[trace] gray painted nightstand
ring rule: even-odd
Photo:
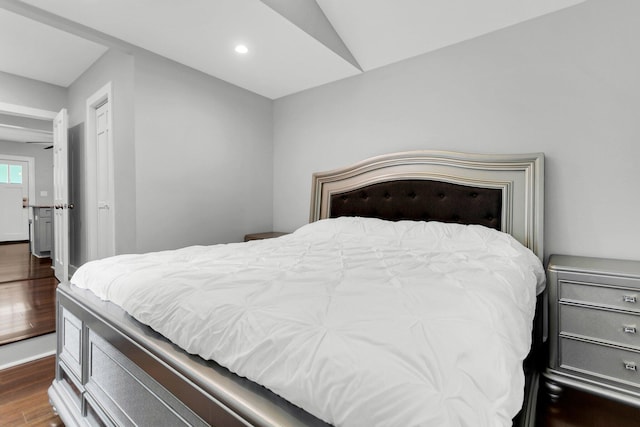
[[[544,375],[547,379],[547,388],[552,399],[559,398],[563,386],[569,386],[640,407],[640,262],[607,259],[554,255],[549,259],[548,272],[549,320],[549,365]]]

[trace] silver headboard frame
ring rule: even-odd
[[[314,173],[312,181],[310,222],[329,217],[331,196],[377,183],[405,179],[419,179],[441,181],[468,186],[486,188],[502,189],[502,219],[501,230],[510,234],[536,254],[542,260],[544,256],[543,244],[544,188],[544,157],[543,153],[519,154],[477,154],[441,151],[410,151],[390,154],[374,157],[350,166],[330,171]]]

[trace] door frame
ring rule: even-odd
[[[107,139],[108,147],[109,166],[108,177],[110,191],[109,195],[111,230],[112,247],[115,253],[115,215],[116,209],[114,189],[114,178],[113,161],[114,157],[113,136],[113,107],[112,84],[110,81],[87,99],[86,104],[85,139],[85,163],[86,195],[85,222],[87,226],[86,240],[87,254],[87,261],[96,260],[98,251],[98,221],[97,194],[95,190],[97,185],[97,174],[96,147],[97,143],[96,128],[96,109],[108,102],[110,106],[107,117],[109,125],[109,130]]]
[[[57,112],[29,107],[22,105],[0,102],[0,113],[5,114],[16,116],[39,119],[44,120],[50,120],[52,123],[58,112]]]
[[[59,112],[30,107],[23,105],[0,102],[0,114],[4,114],[9,115],[51,121],[52,127],[53,129],[53,121]],[[29,159],[29,199],[31,205],[35,202],[35,163],[34,158],[25,157],[17,159],[20,160]],[[31,208],[28,214],[30,222],[33,221],[33,213]],[[12,156],[2,156],[10,159]],[[17,157],[21,156],[13,156]]]

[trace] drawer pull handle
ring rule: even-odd
[[[623,328],[623,332],[625,333],[632,334],[636,334],[637,330],[636,331],[636,327],[632,326],[624,326]]]
[[[637,368],[635,363],[633,362],[624,362],[624,366],[626,370],[635,371],[637,371]]]
[[[636,303],[637,299],[635,295],[624,295],[623,297],[623,301],[625,302],[632,303]]]

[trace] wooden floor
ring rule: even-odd
[[[28,243],[15,243],[13,244],[0,244],[0,346],[15,341],[53,332],[55,331],[55,289],[58,283],[54,276],[50,258],[38,258],[30,255]],[[25,426],[63,426],[62,422],[54,413],[49,403],[47,391],[54,378],[55,356],[46,358],[0,371],[0,427]]]
[[[55,332],[55,289],[58,283],[54,276],[50,258],[38,258],[30,255],[28,243],[17,243],[13,244],[0,244],[0,345],[48,333]]]
[[[538,403],[538,410],[537,423],[538,427],[635,427],[640,426],[640,408],[621,404],[589,394],[566,388],[557,404],[549,402],[543,387],[541,387]]]
[[[5,427],[34,426],[44,426],[55,427],[64,425],[60,419],[54,412],[48,401],[47,390],[54,378],[55,355],[32,362],[0,371],[0,426]]]

